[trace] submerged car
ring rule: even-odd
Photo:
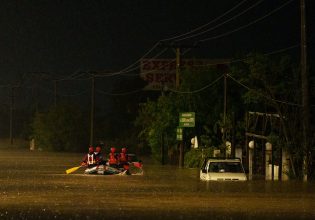
[[[241,160],[238,158],[206,158],[204,161],[202,166],[200,170],[200,179],[202,180],[213,181],[246,181],[247,179]]]

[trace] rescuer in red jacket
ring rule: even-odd
[[[122,147],[121,152],[119,156],[120,165],[121,164],[125,164],[127,161],[127,153],[126,155],[127,151],[127,148],[123,148]]]
[[[101,152],[101,147],[99,146],[97,146],[94,153],[95,157],[95,163],[98,165],[104,165],[105,163],[103,156],[103,154]]]
[[[90,168],[96,166],[96,164],[94,150],[93,146],[90,146],[89,149],[88,155],[87,153],[81,163],[81,166],[86,166],[87,164],[88,168]]]
[[[126,152],[127,154],[127,148],[123,148],[122,147],[121,152],[119,155],[119,167],[121,168],[125,168],[123,169],[128,171],[129,169],[129,165],[127,156]]]
[[[116,148],[112,147],[111,149],[110,147],[109,160],[108,159],[109,166],[117,168],[118,166],[118,159],[115,153],[116,152]]]

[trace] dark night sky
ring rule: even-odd
[[[267,53],[299,44],[300,34],[299,0],[224,0],[220,1],[200,0],[117,0],[113,1],[97,0],[30,0],[26,1],[14,0],[0,0],[0,93],[0,103],[8,107],[10,102],[11,92],[10,88],[2,85],[24,85],[15,90],[16,102],[16,107],[25,108],[23,103],[37,103],[36,99],[41,101],[44,107],[54,102],[54,86],[52,81],[38,81],[37,78],[46,79],[48,74],[53,78],[61,77],[83,71],[118,71],[134,63],[161,40],[171,38],[188,32],[212,21],[238,5],[237,8],[199,31],[205,34],[177,42],[190,45],[201,40],[198,47],[185,54],[184,58],[198,57],[203,58],[230,58],[238,54],[245,54],[252,51]],[[58,85],[59,100],[73,100],[77,103],[89,103],[90,81],[61,81]],[[121,92],[133,90],[133,81],[135,77],[127,77],[120,75],[116,77],[107,77],[97,80],[97,88],[103,90],[97,94],[98,103],[108,103],[108,96],[102,92],[108,93],[117,92],[111,85],[119,83],[121,79],[130,80],[129,88],[121,88]],[[298,59],[300,50],[298,46],[290,50],[286,51]],[[163,47],[156,47],[146,58],[153,57],[162,51]],[[175,52],[169,49],[161,58],[175,58]],[[309,14],[314,18],[315,12],[313,3],[308,6]],[[232,31],[234,33],[206,41],[202,40],[226,34]],[[139,73],[139,68],[127,74],[135,75]],[[282,6],[284,7],[269,16],[269,13]],[[240,30],[236,29],[252,23],[254,24]],[[315,39],[314,34],[312,30],[308,38]],[[264,16],[267,18],[256,21]],[[309,21],[315,20],[309,17]]]
[[[242,1],[238,0],[213,1],[207,0],[175,0],[169,1],[159,0],[117,0],[113,1],[59,0],[23,1],[1,0],[0,15],[0,74],[2,83],[10,82],[16,76],[24,73],[41,71],[53,74],[71,74],[79,70],[119,70],[137,60],[159,40],[185,33],[206,23],[219,16]],[[203,43],[188,56],[217,57],[231,57],[240,52],[247,52],[253,50],[267,52],[291,46],[299,43],[299,1],[295,0],[276,13],[249,27],[224,37]],[[287,2],[287,0],[265,0],[243,15],[214,30],[192,39],[188,43],[222,34],[249,23]],[[239,8],[210,26],[212,27],[234,16],[259,1],[247,0]],[[158,48],[148,56],[151,57],[158,52]],[[297,47],[295,53],[299,52]]]
[[[7,120],[10,107],[14,96],[15,123],[26,123],[23,118],[18,119],[18,111],[32,113],[35,108],[42,111],[54,104],[54,83],[46,78],[59,78],[83,71],[118,71],[132,64],[138,65],[137,61],[159,41],[181,35],[210,22],[222,15],[239,4],[238,8],[198,31],[204,34],[177,43],[191,44],[199,41],[198,47],[185,54],[183,58],[231,58],[238,54],[246,54],[252,51],[266,53],[297,45],[292,49],[284,51],[299,59],[300,23],[299,10],[299,0],[223,0],[217,1],[203,0],[53,0],[0,0],[0,101],[2,120]],[[142,93],[118,97],[111,94],[120,88],[122,92],[133,90],[139,69],[136,69],[126,75],[98,78],[96,85],[96,105],[98,109],[95,114],[104,114],[111,111],[111,106],[118,100],[127,100],[136,103],[146,98]],[[91,79],[84,80],[58,81],[58,102],[69,102],[89,110],[90,103]],[[314,1],[306,0],[309,4],[308,9],[309,32],[308,36],[312,62],[314,60],[314,28],[313,24],[315,12]],[[163,50],[158,46],[145,57],[150,59]],[[161,58],[175,58],[175,51],[169,50]],[[269,16],[269,13],[284,5],[284,7]],[[11,85],[19,85],[12,94]],[[2,121],[2,125],[7,125],[9,121]],[[264,20],[256,21],[265,16]],[[249,27],[241,28],[252,23]],[[204,41],[209,38],[214,39]]]

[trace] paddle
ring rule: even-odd
[[[76,166],[78,167],[74,167],[66,170],[66,174],[69,174],[74,172],[80,168],[81,167],[83,166]]]

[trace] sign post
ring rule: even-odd
[[[184,113],[180,113],[179,118],[179,127],[195,127],[195,112],[182,112]]]
[[[184,149],[182,140],[183,140],[182,134],[184,126],[185,127],[195,127],[195,112],[183,112],[179,114],[179,127],[177,128],[177,140],[179,140],[180,141],[179,146],[179,167],[183,167],[184,165]],[[179,135],[178,136],[179,132],[181,132],[181,135]],[[178,129],[181,128],[181,131]],[[181,140],[178,138],[181,137]]]
[[[183,128],[181,127],[177,127],[176,132],[176,140],[181,141],[183,140]]]

